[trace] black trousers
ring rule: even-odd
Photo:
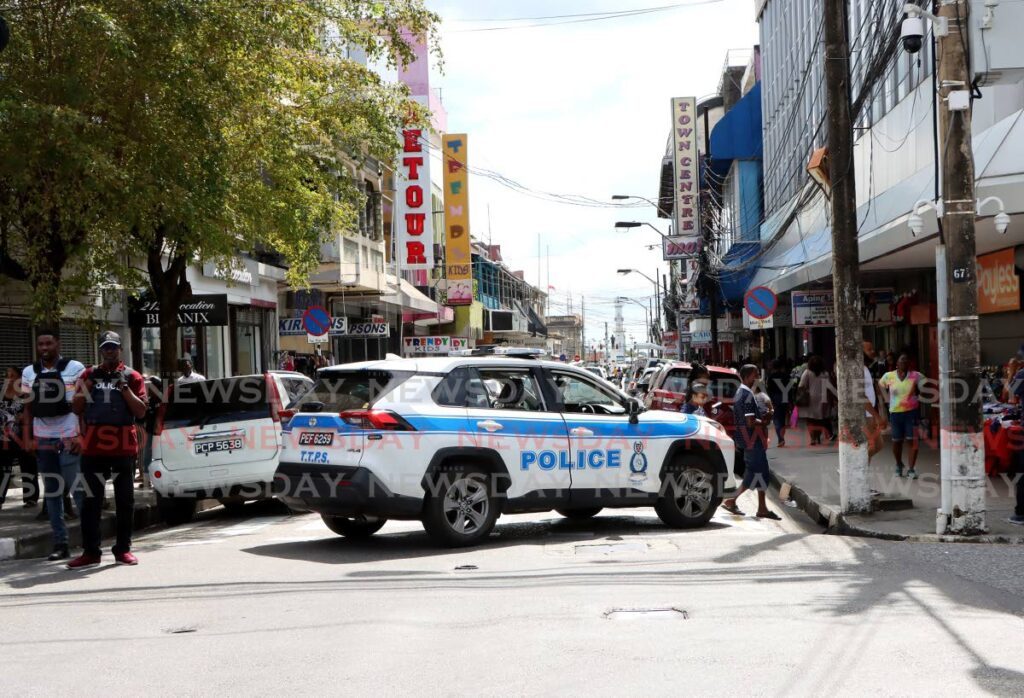
[[[1024,450],[1018,450],[1013,454],[1015,486],[1015,498],[1016,498],[1014,515],[1019,516],[1024,516]]]
[[[81,469],[86,489],[81,515],[83,551],[86,555],[100,556],[102,543],[100,525],[106,480],[113,477],[115,501],[116,525],[116,542],[112,550],[115,555],[130,551],[134,520],[134,472],[136,456],[82,456]]]
[[[8,441],[1,441],[0,446],[0,507],[4,504],[8,489],[12,482],[13,465],[17,462],[22,474],[23,499],[29,502],[37,501],[39,497],[38,475],[35,457],[21,449],[18,445]]]

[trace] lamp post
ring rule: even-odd
[[[652,330],[651,315],[649,307],[638,301],[624,296],[621,296],[616,299],[621,302],[629,302],[637,305],[644,309],[648,340],[653,342],[652,335]]]
[[[636,273],[643,277],[652,283],[656,292],[654,294],[657,306],[656,311],[656,315],[659,338],[661,333],[661,320],[660,309],[661,305],[660,290],[660,285],[657,280],[635,269],[618,269],[616,273],[623,275],[627,275],[631,273]]]
[[[631,195],[616,194],[611,196],[611,199],[617,201],[635,199],[642,201],[651,205],[657,210],[659,217],[668,217],[669,212],[664,209],[657,203],[651,200],[641,196]]]

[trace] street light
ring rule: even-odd
[[[670,236],[663,233],[656,227],[647,222],[631,221],[619,221],[614,224],[614,228],[621,230],[637,228],[646,225],[656,232],[663,238],[669,238]]]
[[[662,208],[661,205],[651,200],[644,197],[633,195],[628,195],[617,194],[612,195],[611,199],[616,201],[623,200],[636,199],[645,202],[654,207],[658,212],[660,217],[662,213],[667,217],[669,212]]]
[[[657,323],[659,337],[661,333],[661,304],[660,285],[656,280],[636,269],[618,269],[617,273],[621,275],[627,275],[631,273],[635,273],[645,278],[653,284],[655,291],[655,298],[657,310]]]
[[[619,296],[616,300],[620,302],[629,302],[638,305],[644,310],[645,316],[647,335],[648,341],[653,341],[652,330],[652,316],[649,305],[646,305],[634,299],[623,296]]]

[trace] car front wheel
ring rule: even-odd
[[[716,485],[716,474],[714,468],[703,458],[688,455],[680,459],[667,473],[663,482],[661,495],[655,506],[656,513],[666,525],[675,528],[694,528],[706,525],[721,502],[721,496]]]
[[[322,514],[321,517],[325,525],[333,532],[344,537],[353,539],[368,538],[381,529],[386,523],[388,519],[367,516],[345,517]]]
[[[157,506],[161,519],[169,526],[177,526],[191,522],[195,517],[197,506],[197,500],[193,497],[167,497],[157,494]]]
[[[490,490],[486,474],[471,469],[447,469],[437,474],[424,504],[423,524],[426,531],[434,540],[446,547],[463,547],[475,544],[489,535],[498,517],[497,503]]]

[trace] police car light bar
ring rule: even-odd
[[[520,347],[513,347],[493,345],[484,345],[471,349],[453,350],[447,354],[452,357],[475,356],[496,356],[526,358],[538,358],[545,355],[544,350],[538,348]]]

